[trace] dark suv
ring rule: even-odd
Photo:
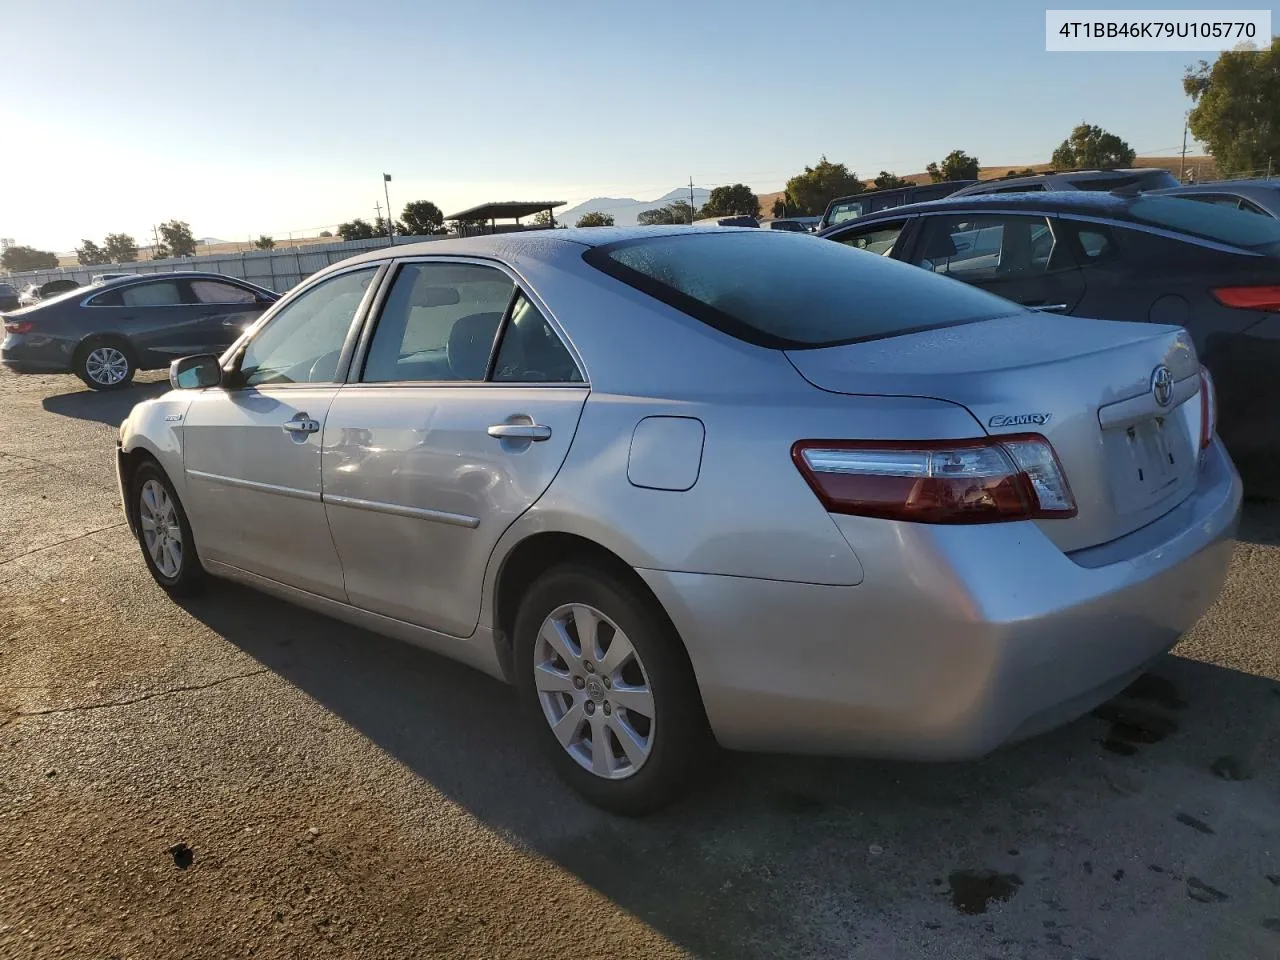
[[[886,209],[916,203],[940,200],[971,184],[977,184],[977,180],[957,180],[876,190],[834,199],[829,203],[815,230],[820,231],[828,227]]]
[[[1063,171],[1026,176],[977,181],[952,194],[959,197],[996,193],[1013,193],[1078,190],[1104,193],[1124,189],[1148,191],[1178,186],[1178,181],[1168,170],[1161,168],[1134,168],[1128,169]]]

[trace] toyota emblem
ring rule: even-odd
[[[1168,367],[1162,364],[1154,368],[1150,380],[1151,391],[1158,405],[1166,408],[1172,402],[1173,396],[1174,378]]]

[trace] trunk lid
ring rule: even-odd
[[[1066,552],[1111,541],[1149,523],[1177,505],[1194,489],[1198,462],[1200,425],[1199,362],[1188,334],[1179,327],[1107,321],[1034,313],[1006,317],[835,347],[786,351],[801,376],[820,389],[845,394],[927,397],[958,403],[968,409],[988,435],[1036,433],[1046,437],[1055,449],[1079,509],[1075,518],[1036,521],[1047,536]],[[1170,378],[1156,389],[1156,370],[1167,367]]]

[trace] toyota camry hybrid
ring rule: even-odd
[[[197,589],[206,573],[230,578],[468,663],[517,687],[525,718],[563,778],[595,804],[638,814],[669,801],[693,780],[713,747],[939,760],[975,757],[1075,718],[1120,691],[1174,644],[1214,600],[1225,578],[1241,501],[1240,477],[1216,436],[1212,383],[1181,327],[1052,316],[888,258],[782,231],[676,228],[548,230],[377,249],[322,271],[287,295],[223,354],[175,361],[169,393],[136,406],[119,431],[118,472],[128,520],[154,579],[175,596]]]

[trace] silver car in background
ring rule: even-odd
[[[331,267],[284,297],[225,355],[176,361],[169,394],[138,404],[120,429],[118,473],[127,516],[155,580],[176,596],[196,588],[205,572],[227,577],[468,663],[517,686],[526,717],[561,774],[595,804],[637,814],[667,802],[696,777],[712,746],[938,760],[974,757],[1074,718],[1117,693],[1174,644],[1215,599],[1225,577],[1241,500],[1240,478],[1215,435],[1212,388],[1181,328],[1045,315],[910,265],[781,231],[672,228],[551,230],[384,248]]]

